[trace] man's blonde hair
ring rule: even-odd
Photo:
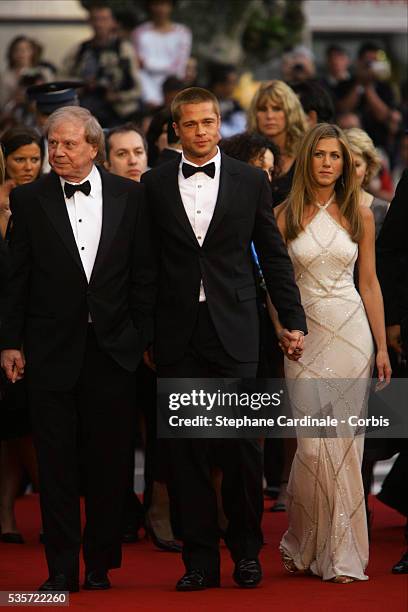
[[[212,92],[203,88],[195,87],[191,87],[183,90],[176,95],[171,105],[171,111],[173,120],[176,124],[180,121],[181,115],[181,107],[185,104],[197,104],[205,102],[212,102],[214,108],[214,112],[220,117],[220,108],[218,100]]]

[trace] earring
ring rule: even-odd
[[[345,187],[345,184],[343,174],[341,177],[341,185],[344,191]]]

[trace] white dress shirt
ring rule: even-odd
[[[90,173],[81,183],[89,181],[91,185],[91,190],[88,196],[80,191],[76,191],[72,197],[68,199],[63,192],[66,205],[72,229],[82,263],[88,282],[90,279],[95,261],[101,235],[103,206],[102,187],[102,182],[100,174],[94,165]],[[63,190],[66,181],[60,177],[61,185]]]
[[[215,156],[209,160],[204,165],[214,162],[215,166],[215,175],[213,179],[203,172],[198,172],[186,179],[182,172],[182,164],[185,163],[197,167],[199,166],[187,160],[182,153],[179,169],[178,178],[179,191],[186,213],[198,243],[202,246],[213,215],[217,199],[220,179],[221,159],[220,151],[217,146],[217,152]],[[199,301],[202,302],[206,300],[203,284],[201,280],[200,288]]]

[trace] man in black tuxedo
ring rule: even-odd
[[[104,151],[103,132],[97,121],[85,108],[65,107],[51,114],[48,125],[49,158],[53,171],[36,182],[13,190],[10,200],[13,219],[13,230],[10,244],[12,267],[6,316],[1,332],[2,366],[11,381],[27,376],[34,437],[38,456],[40,476],[40,495],[49,577],[40,590],[78,591],[81,533],[78,476],[78,450],[84,453],[86,473],[85,494],[86,524],[83,537],[83,548],[86,570],[84,587],[88,589],[109,589],[108,569],[121,566],[121,521],[133,427],[133,374],[147,345],[152,342],[154,291],[154,274],[151,268],[149,222],[145,209],[144,188],[135,182],[108,174],[94,165]]]
[[[266,175],[262,171],[223,155],[218,148],[220,121],[219,105],[214,95],[202,88],[190,88],[178,93],[172,104],[174,127],[183,147],[182,157],[152,170],[143,176],[149,209],[152,215],[159,270],[154,357],[159,377],[255,377],[259,350],[259,326],[254,265],[250,246],[253,239],[260,260],[267,286],[284,327],[290,353],[301,355],[306,323],[290,260],[274,220],[270,189]],[[172,473],[172,484],[180,514],[183,540],[183,557],[187,572],[176,585],[179,591],[199,590],[212,586],[219,586],[219,540],[216,499],[211,478],[210,456],[223,469],[223,502],[229,525],[225,539],[235,562],[234,580],[242,587],[256,587],[262,577],[258,554],[263,541],[260,525],[263,507],[262,484],[262,455],[258,440],[169,440],[169,457]]]
[[[377,265],[377,271],[383,294],[388,345],[398,354],[408,355],[408,244],[407,240],[408,218],[408,167],[403,173],[396,190],[395,196],[391,204],[377,241],[378,260]],[[400,491],[396,492],[395,497],[403,499],[406,486],[405,474],[407,470],[406,466],[408,445],[406,439],[401,441],[399,459],[393,474],[393,487],[400,487]],[[408,548],[404,555],[393,567],[393,573],[408,574]],[[386,495],[383,491],[379,497],[384,503],[388,502]],[[390,485],[387,491],[387,496],[391,498]]]

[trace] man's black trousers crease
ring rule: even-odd
[[[222,493],[224,509],[229,523],[225,540],[234,561],[257,558],[263,541],[260,525],[263,509],[262,476],[262,452],[258,441],[247,439],[180,439],[163,441],[162,448],[167,448],[167,458],[170,463],[172,488],[177,498],[177,506],[180,513],[183,544],[183,559],[187,569],[204,569],[209,575],[219,576],[219,534],[216,497],[211,473],[214,466],[220,467],[223,473]],[[257,363],[241,363],[236,361],[225,352],[219,340],[206,303],[199,305],[198,319],[187,352],[178,363],[158,366],[158,376],[164,378],[213,378],[256,377]]]
[[[134,421],[134,374],[123,369],[98,347],[92,324],[88,326],[87,344],[81,374],[74,388],[64,391],[58,391],[35,388],[35,380],[30,383],[30,394],[34,439],[38,457],[40,478],[40,498],[45,540],[45,549],[50,575],[65,574],[69,579],[78,580],[81,533],[79,489],[79,456],[83,457],[85,476],[85,502],[86,522],[83,535],[83,554],[87,571],[96,570],[104,571],[121,565],[121,530],[124,499],[128,473],[129,458],[136,428]]]

